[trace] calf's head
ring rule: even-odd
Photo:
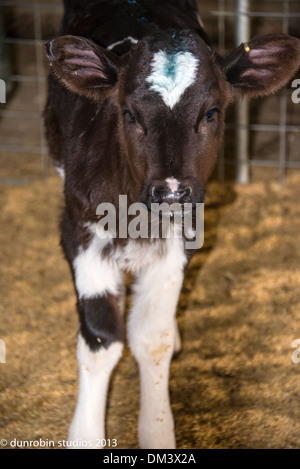
[[[152,202],[203,202],[205,184],[214,166],[222,137],[226,107],[231,103],[245,96],[255,98],[273,93],[286,84],[300,66],[300,40],[287,35],[270,34],[252,39],[247,46],[243,44],[225,56],[220,56],[200,37],[192,32],[171,30],[150,35],[138,42],[127,54],[120,57],[112,51],[100,47],[90,40],[74,36],[62,36],[47,44],[47,53],[54,75],[71,91],[98,103],[109,98],[118,109],[119,123],[116,130],[133,176],[140,190],[141,200],[149,207]]]

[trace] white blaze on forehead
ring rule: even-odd
[[[180,52],[173,54],[168,54],[164,51],[160,51],[155,53],[151,64],[152,72],[146,80],[151,84],[150,89],[159,93],[163,99],[166,105],[172,109],[179,100],[186,89],[194,83],[197,75],[198,60],[191,52]]]

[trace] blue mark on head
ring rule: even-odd
[[[189,37],[186,33],[186,31],[176,30],[172,29],[169,34],[169,41],[167,47],[167,52],[170,56],[171,55],[181,52],[188,52],[192,46],[196,44],[196,41]]]
[[[128,2],[131,6],[132,4],[132,9],[130,13],[129,13],[131,17],[135,16],[138,22],[146,22],[151,21],[147,18],[146,14],[149,12],[136,0],[127,0],[127,4]]]
[[[176,75],[176,64],[177,66],[176,59],[176,52],[175,54],[168,56],[168,61],[167,61],[165,66],[164,75],[169,78],[174,79]]]

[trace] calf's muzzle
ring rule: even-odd
[[[146,204],[149,210],[151,210],[151,204],[167,204],[171,206],[173,204],[179,204],[183,206],[185,204],[195,204],[204,202],[204,196],[205,192],[202,187],[199,181],[191,179],[188,179],[180,181],[172,177],[164,180],[153,180],[146,185],[141,196],[141,201]]]

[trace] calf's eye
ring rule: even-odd
[[[214,109],[211,109],[207,112],[206,117],[207,121],[213,121],[216,114],[217,114],[218,110],[217,108],[212,108]]]
[[[134,115],[128,110],[126,110],[122,113],[128,117],[128,121],[130,124],[134,124],[136,123],[136,119]]]

